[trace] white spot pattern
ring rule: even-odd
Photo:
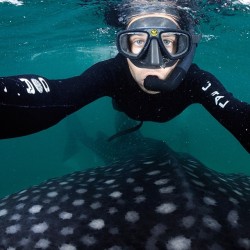
[[[83,205],[85,201],[81,199],[73,201],[72,205],[75,206],[79,206]]]
[[[237,211],[233,210],[232,210],[228,213],[227,218],[228,221],[232,227],[236,227],[238,226],[238,222],[239,216]]]
[[[156,208],[156,212],[160,213],[161,214],[168,214],[174,212],[177,208],[175,204],[171,203],[164,203],[162,204]]]
[[[172,193],[175,188],[174,186],[169,186],[167,187],[163,187],[159,189],[159,192],[163,194],[167,194]]]
[[[85,189],[80,189],[76,190],[76,193],[81,194],[83,194],[87,192],[87,190]]]
[[[97,243],[96,239],[95,238],[95,237],[88,235],[86,235],[82,237],[81,240],[83,244],[87,246],[91,246]]]
[[[166,246],[167,248],[167,250],[187,250],[191,249],[191,240],[183,236],[178,236],[169,240]]]
[[[142,195],[140,195],[134,198],[136,204],[137,203],[138,204],[145,201],[146,199],[146,197]]]
[[[249,250],[250,248],[250,238],[240,238],[238,241],[239,246],[246,250]]]
[[[216,202],[217,203],[213,198],[209,197],[204,197],[203,200],[206,205],[209,205],[216,206]]]
[[[35,214],[40,212],[42,208],[42,206],[40,205],[36,205],[32,206],[28,211],[32,214]]]
[[[111,207],[110,209],[109,207],[108,213],[113,214],[117,213],[118,211],[115,207]]]
[[[135,180],[133,178],[129,178],[125,181],[128,183],[133,183]]]
[[[94,202],[96,203],[93,203],[89,206],[93,209],[97,209],[102,207],[102,204],[99,202]]]
[[[50,243],[50,241],[46,239],[41,239],[36,243],[35,248],[46,249],[49,247]]]
[[[44,233],[48,228],[48,224],[45,222],[41,223],[40,223],[32,226],[31,229],[33,233]]]
[[[119,246],[115,245],[116,246],[113,246],[107,249],[108,250],[121,250],[123,249]]]
[[[138,213],[135,211],[128,211],[125,216],[125,219],[129,222],[133,223],[137,222],[140,218]]]
[[[106,182],[104,183],[110,185],[108,184],[112,184],[116,181],[113,179],[111,180],[104,181]]]
[[[142,192],[143,192],[144,188],[143,190],[143,187],[136,187],[132,190],[134,190],[134,192],[139,192],[137,193]]]
[[[71,219],[73,215],[71,214],[73,213],[65,212],[61,212],[59,215],[60,218],[64,220]]]
[[[17,225],[12,225],[6,228],[6,233],[9,234],[16,234],[19,230],[20,232],[21,227],[18,223]]]
[[[114,191],[116,192],[112,192],[109,196],[113,198],[120,198],[122,195],[122,193],[118,191]]]
[[[157,185],[163,185],[168,183],[169,181],[169,179],[160,179],[154,182],[156,186]]]
[[[47,193],[47,196],[51,198],[53,198],[57,196],[58,194],[58,193],[54,191],[52,192]]]
[[[3,216],[7,215],[8,211],[6,209],[2,209],[1,211],[0,209],[0,217]]]
[[[23,209],[25,205],[24,203],[19,203],[21,204],[16,205],[16,209],[19,210]]]
[[[60,208],[57,206],[53,206],[49,208],[47,212],[49,214],[53,213],[59,210]]]
[[[104,228],[105,224],[103,220],[101,219],[94,219],[96,220],[92,220],[89,224],[89,225],[92,229],[99,230],[103,228]]]
[[[153,170],[155,171],[148,172],[147,175],[152,176],[156,175],[162,172],[158,170]]]
[[[189,228],[193,226],[195,222],[195,218],[192,216],[187,216],[183,218],[182,217],[182,222],[181,222],[184,227],[188,229]]]
[[[58,249],[61,250],[77,250],[75,246],[70,244],[64,244]]]
[[[4,202],[0,203],[1,208],[6,205],[7,209],[0,209],[0,219],[7,220],[17,223],[26,219],[21,212],[28,212],[28,221],[32,223],[37,223],[41,221],[41,214],[45,212],[45,218],[59,218],[67,221],[59,221],[59,229],[55,233],[58,237],[65,236],[61,238],[72,238],[78,229],[70,226],[71,218],[73,217],[89,227],[89,234],[81,235],[80,241],[87,247],[97,244],[99,239],[97,234],[109,233],[111,237],[123,237],[122,232],[124,230],[117,227],[121,224],[115,224],[120,216],[122,223],[131,223],[130,226],[136,229],[137,225],[141,226],[143,215],[139,214],[144,209],[143,204],[158,213],[157,217],[164,218],[166,214],[171,214],[178,208],[180,213],[176,213],[167,217],[166,224],[152,224],[150,233],[144,243],[146,248],[150,250],[156,250],[159,236],[169,230],[173,233],[180,227],[180,232],[188,231],[190,239],[182,235],[171,238],[166,237],[165,247],[169,250],[186,250],[191,249],[192,227],[199,222],[194,211],[186,209],[185,201],[198,209],[202,208],[205,213],[202,222],[208,233],[208,229],[217,232],[223,229],[218,217],[218,221],[206,214],[213,214],[213,206],[218,206],[215,210],[220,209],[219,199],[222,194],[217,191],[220,190],[228,196],[227,200],[223,200],[229,208],[228,213],[224,215],[230,228],[240,226],[238,221],[244,224],[244,218],[239,220],[239,214],[240,210],[236,211],[237,206],[243,202],[245,191],[250,189],[242,188],[241,184],[233,184],[234,179],[221,178],[216,182],[219,186],[222,180],[224,189],[218,186],[212,188],[206,187],[208,191],[204,197],[198,196],[196,192],[197,188],[193,186],[189,175],[179,176],[173,170],[173,176],[166,174],[164,168],[157,170],[148,166],[143,166],[144,169],[132,169],[131,162],[127,164],[126,174],[130,171],[130,176],[134,177],[131,172],[139,172],[134,178],[122,178],[116,182],[116,178],[125,173],[123,168],[116,170],[111,167],[105,176],[100,178],[87,178],[83,181],[78,179],[79,174],[75,174],[77,180],[73,179],[74,175],[67,179],[66,186],[60,188],[64,190],[56,192],[57,186],[52,181],[41,188],[32,191],[30,196],[30,191],[28,190],[29,195],[21,196],[21,193],[13,196],[16,201],[24,200],[24,203],[14,203],[13,207],[19,209],[24,208],[24,211],[17,211],[9,209],[9,204]],[[46,229],[52,230],[52,226],[44,222],[34,225],[31,229],[32,233],[39,233],[44,235],[35,236],[40,240],[34,243],[33,248],[45,249],[51,247],[51,242],[46,237],[52,232]],[[9,224],[10,226],[4,228],[3,232],[7,232],[8,236],[18,236],[17,232],[22,231],[23,227],[19,224],[13,225]],[[103,212],[107,221],[116,222],[109,227],[105,223],[103,219],[92,220],[91,215],[95,212],[87,209],[96,209],[102,207],[99,211],[102,217]],[[237,244],[244,249],[250,249],[250,240],[247,238],[236,239]],[[32,242],[28,235],[17,240],[18,246],[25,246]],[[193,183],[199,178],[201,169],[197,170],[194,167],[190,175],[194,177]],[[76,246],[69,244],[63,244],[57,249],[66,250],[76,249]],[[211,250],[222,250],[221,246],[215,242],[207,245]],[[168,226],[167,221],[169,219],[171,223],[175,216],[176,228],[173,230]],[[151,199],[154,192],[166,202],[161,204],[156,202],[162,199]],[[122,248],[114,243],[114,245],[108,245],[106,249],[113,250]],[[58,196],[57,202],[60,206],[50,206],[55,202],[52,198]],[[137,211],[123,211],[132,203],[137,203],[129,207],[131,210],[136,208]],[[70,213],[62,210],[68,208],[64,206],[71,206]],[[176,186],[163,186],[170,182],[175,183]],[[236,192],[230,192],[232,198],[229,198],[228,193],[233,187]],[[206,174],[211,178],[215,178],[218,174]],[[111,201],[108,205],[100,199],[101,198]],[[150,204],[157,204],[150,207],[148,202],[140,204],[146,200],[146,196]],[[182,198],[184,206],[180,207],[178,202]],[[171,194],[176,189],[177,196],[173,195],[162,195],[165,194]],[[153,185],[150,194],[147,184]],[[203,187],[203,183],[199,181],[198,186]],[[77,207],[85,204],[84,209]],[[90,175],[96,175],[94,169]],[[126,183],[126,190],[121,186]],[[95,181],[92,185],[85,183]],[[144,191],[146,195],[138,195]],[[197,208],[197,202],[202,205]],[[89,192],[86,196],[81,194]],[[204,204],[210,206],[205,208]],[[150,165],[150,158],[147,158]],[[198,190],[205,190],[199,187]],[[47,215],[56,212],[57,214]],[[73,213],[75,209],[78,213]],[[96,192],[91,189],[94,187]],[[60,202],[66,202],[61,205]],[[32,206],[28,204],[37,204]],[[102,230],[107,227],[106,231]],[[238,201],[233,197],[237,197]],[[72,242],[64,240],[68,243]],[[33,196],[36,193],[40,194]]]
[[[61,234],[65,236],[70,235],[72,235],[74,233],[74,229],[70,227],[66,227],[62,228],[62,230],[60,232]]]
[[[21,215],[19,214],[15,214],[11,216],[10,219],[10,220],[17,221],[21,219]]]
[[[202,220],[203,220],[203,223],[206,227],[211,229],[212,230],[216,231],[220,231],[221,227],[221,226],[216,220],[209,216],[204,216]]]

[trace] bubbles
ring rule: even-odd
[[[150,13],[156,12],[163,13],[171,14],[176,16],[180,15],[183,19],[183,15],[189,22],[193,21],[195,25],[196,24],[205,23],[210,23],[216,17],[236,15],[238,13],[250,13],[250,0],[236,0],[232,1],[224,0],[199,0],[157,0],[153,1],[147,0],[125,0],[118,4],[115,11],[120,12],[116,15],[120,23],[126,24],[131,18],[139,14]]]
[[[249,5],[250,7],[250,0],[239,0],[238,2],[244,5]]]
[[[119,22],[126,24],[134,17],[143,14],[155,13],[159,13],[168,14],[174,16],[181,21],[180,25],[186,28],[191,23],[193,26],[194,22],[193,18],[194,16],[194,11],[196,11],[196,5],[195,1],[189,0],[190,1],[182,0],[164,0],[158,1],[142,0],[137,0],[133,1],[129,0],[126,0],[119,4],[118,12]]]
[[[211,34],[203,34],[202,37],[202,41],[207,42],[211,40],[214,40],[218,38],[219,37]]]
[[[18,6],[19,6],[23,5],[23,1],[15,0],[0,0],[0,3],[7,3],[12,4]]]

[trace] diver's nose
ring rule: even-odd
[[[156,39],[152,39],[151,41],[149,51],[150,49],[150,62],[152,66],[161,66],[162,62],[162,56],[158,43]]]

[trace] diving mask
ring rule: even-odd
[[[134,65],[141,68],[163,68],[171,66],[179,59],[184,58],[189,53],[192,42],[192,36],[188,32],[181,30],[177,24],[169,19],[164,17],[154,17],[145,17],[138,19],[131,24],[126,30],[122,31],[117,34],[117,47],[119,52],[131,60]]]

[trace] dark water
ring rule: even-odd
[[[82,73],[85,69],[96,62],[112,57],[116,54],[115,43],[115,29],[107,26],[104,20],[105,1],[22,1],[0,0],[0,23],[1,31],[0,48],[1,52],[0,63],[1,76],[30,73],[39,74],[48,78],[59,78],[68,77]],[[204,36],[198,48],[195,61],[201,67],[211,72],[239,99],[250,102],[249,68],[250,64],[250,6],[227,1],[228,5],[221,1],[201,1],[204,5],[202,12],[201,30]],[[57,176],[87,167],[101,164],[99,158],[83,147],[74,157],[64,162],[65,146],[68,139],[67,122],[64,120],[54,127],[36,134],[20,138],[0,141],[0,197],[52,177]],[[233,136],[227,131],[200,105],[193,105],[183,112],[180,116],[165,124],[160,124],[147,122],[143,126],[142,131],[144,135],[165,140],[176,150],[191,153],[209,167],[224,172],[241,172],[250,174],[250,157]],[[101,130],[110,135],[114,134],[114,112],[109,98],[104,98],[89,105],[77,113],[89,134],[94,136],[97,131]]]

